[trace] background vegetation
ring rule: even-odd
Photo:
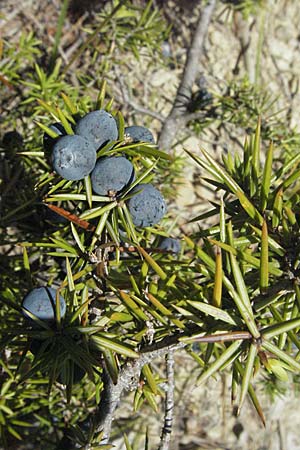
[[[183,449],[221,448],[285,448],[287,441],[279,422],[277,434],[270,430],[263,447],[258,437],[267,423],[270,400],[290,389],[297,391],[300,365],[299,320],[299,134],[296,126],[298,78],[291,67],[282,69],[273,52],[266,52],[272,35],[267,17],[274,6],[272,1],[161,1],[42,2],[38,5],[3,2],[0,54],[1,124],[1,314],[1,364],[0,431],[2,448],[66,449],[70,448]],[[92,196],[88,179],[83,182],[68,182],[53,173],[43,147],[43,134],[54,121],[67,121],[83,113],[104,107],[118,118],[120,135],[114,146],[101,149],[99,155],[125,153],[135,165],[138,180],[150,181],[164,193],[169,211],[157,227],[143,229],[134,228],[126,207],[127,191],[118,202]],[[48,285],[59,290],[68,303],[67,317],[50,328],[46,323],[27,324],[21,312],[22,297],[33,287]],[[125,144],[122,131],[124,125],[147,125],[157,137],[157,146]],[[213,387],[213,400],[230,398],[227,408],[234,417],[229,425],[207,398],[207,382]],[[155,250],[163,236],[177,237],[182,242],[179,255]],[[254,415],[255,436],[242,442],[246,420],[236,418],[242,409]],[[208,410],[197,424],[196,404]],[[86,374],[79,382],[72,375],[80,367]],[[221,49],[228,37],[227,56]],[[285,1],[272,11],[281,13]],[[273,62],[272,77],[266,69]],[[38,352],[32,346],[38,340]]]

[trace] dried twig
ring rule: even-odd
[[[201,14],[195,31],[193,37],[191,45],[188,51],[185,67],[181,82],[177,91],[176,98],[170,113],[163,125],[158,142],[159,147],[166,150],[170,148],[175,138],[177,132],[181,128],[190,120],[190,116],[187,112],[186,106],[191,98],[192,88],[200,69],[199,64],[203,54],[203,47],[205,39],[207,35],[208,27],[212,17],[216,4],[216,0],[209,0],[207,4],[203,9]]]
[[[244,20],[242,15],[239,11],[235,15],[235,24],[237,37],[240,43],[240,50],[233,72],[236,75],[239,71],[239,65],[242,58],[243,60],[245,69],[248,74],[249,80],[253,84],[255,80],[255,67],[251,59],[249,52],[251,41],[251,35],[250,31],[254,24],[254,22],[250,25]]]
[[[177,342],[176,344],[171,344],[159,349],[143,353],[141,355],[138,359],[130,362],[121,370],[117,383],[114,385],[108,376],[104,380],[104,388],[96,417],[97,427],[95,432],[102,432],[103,434],[101,444],[107,444],[109,439],[112,421],[114,417],[114,413],[119,403],[122,393],[126,391],[135,389],[138,385],[141,371],[144,365],[149,363],[159,357],[165,356],[169,352],[183,348],[186,344]]]
[[[164,425],[162,429],[160,445],[158,450],[169,450],[173,420],[174,406],[174,391],[175,387],[174,370],[174,355],[172,350],[166,356],[166,361],[167,383],[167,389],[165,401],[165,406]]]

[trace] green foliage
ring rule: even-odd
[[[95,22],[85,29],[88,35],[87,40],[81,45],[69,63],[64,69],[65,74],[72,64],[85,52],[91,61],[91,71],[85,71],[77,74],[81,83],[84,84],[90,83],[94,84],[98,74],[108,73],[113,64],[119,64],[121,68],[126,65],[126,61],[124,61],[122,56],[125,51],[129,51],[135,58],[139,60],[141,52],[150,59],[154,57],[160,48],[162,42],[166,39],[170,32],[170,28],[162,17],[161,12],[154,6],[152,1],[148,2],[146,8],[134,5],[130,2],[123,1],[119,2],[116,1],[106,5],[96,17]]]
[[[299,311],[298,299],[299,293],[298,282],[299,258],[297,249],[299,236],[298,207],[299,183],[298,154],[288,161],[273,167],[273,144],[269,146],[263,171],[263,158],[260,145],[260,121],[257,127],[256,134],[246,141],[242,159],[230,155],[223,157],[223,167],[203,151],[204,158],[192,157],[214,178],[206,180],[223,192],[224,223],[199,232],[195,237],[204,239],[206,251],[196,249],[203,265],[211,271],[210,280],[214,279],[214,262],[212,258],[212,246],[216,246],[222,250],[223,258],[223,276],[222,305],[226,312],[232,311],[230,315],[239,313],[244,325],[256,340],[241,351],[239,343],[232,344],[225,351],[199,379],[202,380],[233,358],[238,361],[238,369],[242,375],[240,406],[243,402],[245,391],[249,388],[255,357],[259,357],[261,365],[270,373],[282,380],[287,381],[287,370],[298,373],[298,358],[294,359],[294,345],[299,350],[297,331],[300,323],[298,319]],[[220,208],[216,205],[208,214],[197,217],[197,221],[209,216],[219,216]],[[201,341],[202,336],[195,339]],[[256,407],[260,414],[260,408]]]
[[[227,134],[231,134],[236,128],[244,130],[250,135],[255,131],[257,118],[261,116],[261,134],[264,141],[272,140],[274,145],[283,147],[289,157],[299,147],[300,141],[299,133],[295,130],[287,126],[287,121],[284,115],[284,111],[278,111],[275,106],[279,96],[275,95],[265,88],[251,83],[247,77],[231,80],[226,86],[225,93],[214,93],[215,99],[209,104],[204,107],[195,105],[195,111],[201,112],[198,117],[190,122],[191,128],[197,133],[203,133],[208,128],[218,125],[224,129]]]
[[[144,230],[136,229],[131,221],[124,201],[130,194],[130,189],[118,200],[88,194],[86,183],[63,181],[42,175],[36,186],[42,186],[44,201],[54,205],[59,202],[60,207],[53,210],[70,220],[42,239],[20,242],[25,251],[23,261],[26,276],[18,290],[9,288],[11,279],[7,276],[2,295],[7,311],[14,309],[14,327],[6,326],[2,331],[4,342],[11,340],[16,343],[21,333],[25,345],[22,360],[17,369],[17,379],[26,385],[41,374],[48,379],[48,390],[56,392],[55,380],[63,376],[66,384],[66,399],[69,404],[75,394],[72,377],[75,362],[87,374],[89,387],[95,383],[101,396],[103,358],[112,379],[116,380],[127,358],[138,358],[140,349],[148,346],[151,332],[151,345],[167,342],[170,336],[187,345],[186,350],[201,366],[200,384],[217,372],[229,367],[233,370],[235,384],[240,385],[239,410],[248,392],[260,417],[264,422],[263,412],[252,385],[254,372],[260,367],[267,377],[278,377],[281,382],[288,380],[288,373],[299,373],[300,365],[293,355],[293,346],[299,347],[296,333],[300,326],[298,277],[299,257],[295,243],[299,241],[298,210],[298,155],[272,169],[273,149],[272,143],[266,155],[267,162],[262,166],[259,122],[255,134],[246,141],[242,158],[224,157],[224,168],[203,150],[203,159],[191,154],[195,161],[214,178],[209,182],[223,192],[222,207],[216,206],[208,213],[194,219],[198,221],[216,215],[222,222],[185,239],[187,250],[177,260],[169,255],[154,252],[157,237],[165,234],[162,227]],[[51,283],[59,282],[61,292],[68,304],[68,313],[63,322],[57,321],[55,329],[43,326],[44,331],[25,326],[20,316],[19,298],[38,275],[29,265],[32,253],[38,252],[40,261],[53,260]],[[161,380],[149,365],[145,365],[141,374],[142,382],[135,395],[134,407],[137,411],[145,401],[157,412]],[[145,153],[135,162],[137,170],[142,170],[136,181],[148,179],[163,155],[153,149],[148,155],[145,147]],[[127,157],[134,153],[135,146],[119,141],[101,150],[101,155],[127,152]],[[36,336],[43,340],[27,371],[29,345]],[[88,311],[93,302],[97,304],[95,318],[92,319]],[[199,342],[197,353],[188,346]],[[66,265],[62,272],[57,269],[65,259]],[[121,236],[120,227],[124,228],[126,234]],[[279,207],[278,192],[281,199]]]
[[[147,252],[157,245],[159,237],[166,235],[162,228],[138,230],[134,227],[126,206],[126,199],[130,197],[129,188],[118,200],[91,194],[89,179],[78,182],[69,182],[52,173],[43,153],[38,149],[21,153],[29,169],[35,171],[35,177],[30,177],[30,186],[25,193],[31,200],[24,203],[12,190],[5,203],[8,213],[1,218],[3,226],[10,225],[12,218],[17,229],[15,235],[1,242],[14,248],[19,234],[18,248],[23,252],[2,259],[5,266],[1,296],[3,312],[14,311],[11,321],[2,330],[3,346],[9,341],[22,348],[22,357],[15,374],[18,383],[31,385],[32,379],[39,380],[41,376],[45,379],[44,387],[46,395],[57,391],[57,382],[67,385],[65,391],[60,392],[69,405],[77,394],[77,387],[73,381],[77,368],[83,371],[88,388],[86,394],[82,395],[81,402],[99,402],[102,386],[101,374],[104,361],[112,379],[117,380],[119,372],[127,358],[138,358],[138,349],[147,338],[148,330],[146,324],[153,317],[159,329],[182,327],[181,321],[173,317],[173,312],[149,293],[150,303],[145,294],[150,283],[156,294],[156,277],[162,277],[161,289],[170,283],[163,267],[171,259],[167,254],[162,266]],[[50,326],[32,316],[36,329],[22,319],[20,306],[22,298],[31,288],[45,282],[50,286],[57,286],[68,303],[68,313],[62,321],[58,316],[55,326]],[[134,163],[137,175],[130,189],[138,183],[151,181],[161,160],[170,161],[170,157],[157,149],[152,145],[128,143],[122,139],[101,149],[99,156],[115,154],[126,154]],[[73,131],[67,127],[73,115],[87,112],[81,101],[77,104],[68,96],[62,95],[61,108],[39,99],[39,116],[51,115],[53,121],[60,121],[65,124],[66,131]],[[156,397],[160,391],[157,385],[161,382],[145,367],[142,395],[139,401],[139,408],[145,400],[153,409],[157,410]],[[47,205],[66,218],[65,222],[56,224],[46,217]],[[97,105],[105,104],[105,89],[101,89],[97,101]],[[47,126],[39,122],[40,133],[53,133]],[[48,76],[37,68],[36,72],[40,81],[45,80]],[[140,274],[139,252],[145,259]],[[60,422],[61,418],[51,411],[52,418]],[[12,288],[11,280],[16,273],[18,277]],[[56,85],[49,83],[49,90],[55,91]],[[12,188],[18,191],[18,178]],[[96,388],[97,401],[91,393]],[[42,416],[40,409],[36,404],[38,416]],[[71,430],[74,421],[67,424]],[[28,214],[28,224],[23,212]],[[31,346],[38,344],[38,351]],[[120,123],[125,120],[119,115]],[[120,227],[125,233],[120,234]]]
[[[2,40],[1,41],[0,64],[0,72],[2,76],[6,78],[9,83],[17,86],[18,81],[22,78],[22,76],[29,66],[34,64],[37,58],[41,57],[40,41],[36,39],[33,32],[23,32],[20,37],[17,48],[15,44]]]
[[[253,387],[254,375],[259,369],[270,382],[274,376],[286,383],[290,375],[299,373],[300,365],[294,349],[300,350],[297,334],[299,327],[299,256],[297,251],[299,236],[298,209],[299,183],[298,155],[274,166],[274,150],[271,142],[264,159],[261,149],[260,120],[254,134],[246,141],[242,157],[228,155],[223,158],[224,167],[203,150],[203,158],[189,154],[210,176],[205,180],[222,193],[221,207],[216,204],[209,212],[192,220],[197,221],[216,216],[216,225],[185,237],[185,246],[178,258],[154,251],[160,236],[168,235],[162,226],[169,223],[165,218],[161,226],[144,230],[135,228],[125,207],[130,189],[117,199],[91,195],[86,182],[71,182],[41,173],[36,188],[42,190],[44,201],[56,212],[66,218],[67,222],[47,231],[41,239],[31,229],[31,239],[20,242],[24,257],[13,257],[14,268],[26,275],[12,288],[13,269],[6,271],[1,296],[5,311],[12,317],[2,329],[3,346],[10,340],[16,348],[23,347],[23,353],[16,372],[18,382],[30,387],[32,379],[39,380],[41,375],[47,379],[47,391],[55,396],[57,381],[64,379],[66,400],[70,406],[78,388],[72,381],[76,363],[84,372],[88,395],[80,400],[98,403],[101,396],[103,363],[116,383],[126,360],[138,358],[140,350],[171,339],[186,345],[186,350],[200,366],[199,384],[220,370],[232,368],[234,388],[239,387],[239,410],[248,393],[260,417],[264,421],[263,411]],[[32,284],[36,284],[41,275],[51,284],[56,283],[68,304],[68,316],[53,327],[44,326],[38,330],[23,322],[20,313],[20,300]],[[164,155],[150,145],[140,147],[120,140],[104,148],[99,154],[104,155],[121,152],[132,157],[138,171],[135,183],[152,178]],[[141,374],[141,380],[134,399],[134,409],[138,410],[146,402],[157,412],[161,380],[150,365],[145,365]],[[38,338],[42,344],[33,358],[29,352],[32,340]],[[81,109],[64,98],[65,107],[77,112]],[[8,408],[4,423],[10,433],[14,433],[8,425],[11,414]],[[35,269],[30,262],[35,254],[39,256],[39,266]],[[50,113],[57,114],[51,105],[43,105]],[[91,385],[96,386],[96,397],[90,395]],[[32,152],[27,157],[34,160],[36,155]]]
[[[1,379],[0,434],[4,448],[16,448],[16,442],[23,440],[50,450],[58,447],[63,436],[82,446],[91,445],[95,448],[111,448],[110,444],[101,445],[102,436],[97,429],[97,413],[106,394],[105,376],[116,386],[126,368],[133,368],[143,356],[174,346],[182,347],[198,367],[198,384],[226,370],[232,375],[232,395],[240,410],[248,394],[260,418],[264,422],[263,409],[254,387],[259,371],[268,390],[282,392],[286,382],[292,379],[298,384],[300,365],[299,320],[300,294],[299,173],[298,134],[290,129],[273,114],[274,98],[246,80],[230,82],[225,94],[203,106],[203,116],[189,123],[198,132],[216,124],[246,128],[248,133],[242,152],[224,154],[222,164],[203,149],[201,156],[190,153],[184,157],[172,157],[151,144],[133,143],[123,139],[126,119],[112,101],[109,69],[114,64],[126,65],[121,60],[122,51],[131,52],[137,59],[142,51],[152,58],[169,31],[159,12],[151,2],[144,9],[125,2],[112,2],[97,15],[96,23],[86,26],[87,38],[70,62],[69,67],[82,57],[91,58],[91,71],[84,72],[77,66],[73,73],[80,86],[70,85],[68,67],[59,58],[50,72],[38,60],[41,55],[38,42],[32,34],[22,36],[17,52],[5,42],[0,68],[5,94],[10,85],[16,90],[19,110],[4,114],[3,125],[15,128],[21,115],[26,133],[24,144],[19,142],[1,147],[2,179],[2,212],[0,224],[5,233],[0,242],[3,249],[0,259],[2,277],[0,322]],[[72,135],[76,117],[98,108],[110,110],[119,123],[119,139],[98,150],[98,156],[124,155],[132,161],[136,171],[136,180],[118,197],[93,195],[89,178],[75,182],[62,179],[51,170],[48,154],[42,149],[42,135],[56,136],[49,127],[54,121],[62,122],[66,132]],[[127,205],[133,187],[141,182],[152,182],[159,185],[169,200],[176,196],[175,188],[185,160],[192,157],[204,173],[203,179],[217,195],[209,211],[191,219],[199,225],[199,231],[181,237],[182,247],[178,256],[158,249],[160,239],[171,234],[177,224],[171,210],[158,226],[142,229],[134,226]],[[40,285],[54,286],[67,302],[67,315],[60,319],[57,306],[55,324],[44,323],[33,315],[31,323],[22,316],[21,300],[29,290]],[[132,421],[141,409],[148,406],[154,414],[160,410],[166,381],[150,357],[128,388],[134,389]],[[189,112],[196,114],[200,107],[196,95]],[[128,450],[134,446],[125,433],[124,442]],[[249,9],[256,2],[237,2]],[[56,54],[59,38],[58,34],[52,55]],[[107,82],[94,81],[107,74]],[[214,225],[206,226],[208,218]]]

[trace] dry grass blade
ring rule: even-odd
[[[222,304],[222,286],[223,282],[222,280],[223,276],[222,261],[222,256],[221,249],[217,246],[216,253],[216,267],[214,283],[213,296],[212,302],[213,306],[218,307],[216,308],[221,308]]]

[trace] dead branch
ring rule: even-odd
[[[203,53],[204,42],[207,35],[208,29],[216,4],[216,0],[209,0],[203,9],[199,18],[196,29],[193,36],[191,45],[188,51],[186,62],[181,82],[178,88],[174,103],[169,115],[165,121],[161,131],[158,143],[159,147],[167,151],[169,150],[179,129],[181,129],[186,124],[189,119],[186,106],[191,98],[192,88],[200,69],[200,63]]]
[[[161,438],[160,445],[158,450],[169,450],[171,438],[171,434],[173,422],[174,406],[174,391],[175,387],[174,368],[174,355],[172,350],[166,356],[166,362],[167,384],[167,388],[165,402],[165,408],[164,423],[161,434]]]

